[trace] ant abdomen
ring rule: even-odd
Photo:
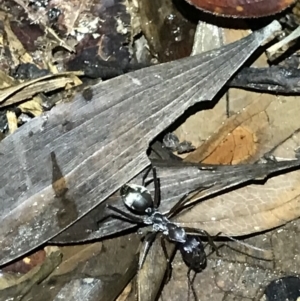
[[[206,267],[207,261],[207,257],[204,248],[203,244],[200,238],[197,236],[188,235],[185,243],[179,245],[179,249],[182,255],[183,260],[188,267],[192,270],[196,272],[200,272]]]

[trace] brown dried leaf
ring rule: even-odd
[[[44,261],[40,264],[35,266],[28,272],[20,277],[9,274],[3,273],[1,279],[0,287],[1,292],[0,294],[1,300],[19,300],[37,283],[39,283],[47,277],[60,263],[62,258],[61,253],[56,248],[46,251],[47,256]]]
[[[294,171],[287,174],[272,178],[263,185],[252,185],[238,189],[205,201],[196,206],[191,210],[179,217],[178,220],[186,225],[204,229],[213,234],[221,231],[230,235],[235,236],[258,232],[279,226],[299,217],[300,213],[299,199],[300,189],[300,171]],[[233,130],[239,127],[244,127],[255,136],[256,153],[249,157],[249,161],[255,160],[278,145],[275,155],[279,157],[290,158],[294,157],[294,151],[300,144],[300,137],[297,132],[300,128],[300,123],[297,117],[300,112],[300,105],[296,97],[292,97],[287,101],[276,101],[270,102],[265,99],[258,100],[246,108],[242,113],[232,117],[216,135],[211,137],[212,148],[202,157],[209,159],[211,154],[216,154],[210,150],[218,149],[218,141],[222,142],[229,130]],[[229,155],[231,162],[236,159],[229,150]],[[225,159],[228,149],[223,148]]]
[[[46,253],[45,250],[39,250],[33,254],[28,256],[13,263],[3,268],[2,269],[3,272],[10,272],[23,274],[28,272],[29,271],[34,267],[42,264],[46,257]]]
[[[186,157],[184,161],[193,162],[200,162],[214,164],[237,164],[241,162],[245,162],[252,161],[257,159],[266,152],[264,143],[268,137],[268,127],[270,132],[268,120],[268,112],[266,111],[272,100],[272,95],[271,98],[265,97],[258,99],[238,113],[225,121],[221,129],[207,140],[195,151]],[[273,143],[280,142],[283,140],[275,141]],[[277,131],[276,127],[273,131]]]

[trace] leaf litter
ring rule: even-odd
[[[221,101],[211,110],[201,112],[202,116],[198,120],[196,124],[189,125],[189,120],[184,125],[184,139],[194,142],[198,149],[193,153],[187,156],[185,160],[192,162],[202,162],[214,164],[238,164],[244,162],[254,162],[264,154],[270,151],[277,157],[288,158],[295,156],[295,149],[299,146],[297,134],[299,126],[292,116],[297,116],[297,97],[277,97],[264,94],[259,96],[253,93],[239,90],[229,90],[230,112],[231,117],[227,119],[224,101]],[[259,227],[258,232],[282,225],[294,219],[299,216],[297,201],[298,193],[297,186],[299,174],[295,171],[286,175],[271,179],[263,187],[251,186],[239,189],[206,201],[194,207],[191,211],[180,216],[180,220],[195,224],[199,228],[210,229],[212,234],[217,230],[230,235],[238,236],[253,233],[253,226]],[[291,246],[289,252],[284,251],[284,240],[288,238],[295,242],[298,230],[297,221],[282,227],[282,232],[276,230],[249,239],[254,246],[260,243],[267,236],[274,253],[274,269],[268,261],[264,267],[265,262],[249,262],[248,257],[243,257],[229,252],[224,254],[222,259],[212,258],[207,269],[197,277],[197,289],[201,294],[201,300],[224,300],[224,293],[235,298],[255,299],[260,289],[276,276],[292,273],[296,274],[297,269],[289,263],[297,246]],[[55,278],[79,269],[85,276],[84,281],[79,282],[73,281],[73,286],[62,288],[60,292],[63,295],[81,285],[98,280],[99,275],[95,276],[92,267],[101,265],[104,259],[96,264],[92,261],[104,250],[118,250],[115,239],[106,247],[99,243],[90,244],[76,247],[62,247],[55,260],[51,260],[51,268],[39,276],[24,289],[28,292],[30,288],[34,286],[33,297],[41,287],[37,283],[50,274],[60,262],[57,258],[64,254],[63,262],[42,285],[45,293],[48,285],[52,285]],[[183,288],[178,284],[182,282],[186,283],[186,268],[177,256],[172,281],[165,288],[162,295],[165,299],[182,300],[186,298],[187,288]],[[45,85],[33,90],[29,96],[24,97],[22,85],[13,89],[11,95],[20,90],[23,98],[29,98],[45,89]],[[116,278],[101,274],[105,282],[111,282],[111,287],[115,288],[114,281],[118,281],[122,275],[117,273]],[[61,88],[75,81],[62,82],[60,78],[57,82],[61,85],[54,84],[54,89]],[[109,261],[123,259],[122,252],[115,255],[109,254]],[[135,236],[131,254],[135,254],[138,244]],[[120,245],[127,246],[129,237],[125,237]],[[246,285],[254,282],[258,285],[250,290]],[[10,127],[12,133],[16,128],[16,120]],[[28,57],[21,52],[21,56],[28,62]],[[246,211],[250,216],[238,214]],[[132,276],[127,276],[124,286]],[[17,98],[10,103],[20,102]],[[199,128],[199,120],[204,123]],[[253,212],[251,204],[256,204]],[[41,267],[46,267],[46,263],[41,263]],[[97,285],[100,293],[102,285]],[[29,294],[24,300],[31,299]],[[249,208],[242,207],[250,203]],[[283,266],[277,263],[283,261]],[[33,115],[38,116],[41,111]],[[215,122],[211,122],[212,115]],[[134,255],[129,259],[134,260]],[[5,93],[3,99],[7,97]],[[105,271],[110,269],[106,267]]]

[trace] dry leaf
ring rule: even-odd
[[[72,301],[75,300],[88,300],[92,301],[101,300],[115,300],[134,276],[137,268],[136,252],[141,239],[136,235],[128,235],[117,238],[104,241],[81,245],[60,247],[63,257],[63,261],[59,266],[42,284],[34,286],[30,292],[26,296],[25,300],[43,300],[46,295],[48,300],[55,300],[59,299]]]
[[[3,15],[0,14],[0,18],[4,21],[4,28],[6,35],[6,40],[16,67],[18,65],[21,63],[29,63],[33,62],[33,58],[29,55],[25,49],[22,44],[13,32],[10,26],[10,24],[8,18],[3,19]]]
[[[186,213],[179,216],[177,220],[187,226],[199,228],[207,230],[210,234],[215,234],[220,231],[232,236],[238,236],[266,230],[279,226],[299,217],[300,213],[299,197],[300,193],[300,171],[294,171],[287,174],[278,176],[270,179],[263,185],[252,185],[246,186],[202,202]],[[294,149],[289,145],[300,145],[300,136],[297,132],[289,138],[280,146],[275,154],[277,155],[280,149],[280,157],[292,158],[294,154]]]
[[[207,139],[221,127],[223,122],[225,122],[227,118],[226,113],[226,98],[224,95],[215,106],[199,112],[191,116],[180,126],[175,131],[176,134],[181,141],[186,140],[190,141],[195,147],[198,147]],[[207,24],[201,24],[199,32],[203,35],[198,38],[201,42],[198,51],[207,51],[222,46],[222,40],[226,40],[226,44],[240,39],[249,34],[249,31],[235,30],[227,30],[219,28],[215,28],[211,25]],[[251,99],[232,103],[231,98],[230,99],[230,109],[235,113],[251,102]],[[225,32],[224,37],[219,36],[221,32]],[[192,51],[195,55],[195,50]],[[212,36],[215,38],[212,40]],[[185,157],[186,155],[181,156]]]
[[[125,288],[120,296],[118,297],[116,301],[126,301],[128,297],[132,290],[132,283],[129,283]]]
[[[43,110],[41,103],[41,98],[38,96],[34,97],[33,98],[33,99],[20,104],[18,107],[24,113],[30,113],[36,117],[42,114]]]
[[[15,113],[16,112],[11,111],[7,111],[6,115],[8,124],[9,132],[10,134],[14,133],[17,129],[18,128],[17,123],[17,117]]]
[[[5,272],[10,272],[22,274],[29,272],[32,268],[38,265],[41,265],[45,259],[46,258],[46,254],[45,250],[40,250],[30,255],[7,266],[6,266],[1,270]]]
[[[79,71],[77,72],[66,72],[58,74],[49,75],[21,83],[11,87],[1,90],[0,91],[0,107],[3,107],[31,98],[35,95],[42,92],[47,92],[55,90],[61,88],[70,89],[68,88],[76,86],[82,83],[77,76],[82,75],[84,73]]]
[[[2,188],[3,200],[1,233],[7,238],[2,241],[1,256],[2,264],[6,263],[52,238],[103,201],[121,186],[150,164],[145,151],[152,140],[192,105],[212,99],[228,79],[262,42],[279,28],[278,22],[274,21],[268,26],[240,41],[201,56],[196,56],[162,65],[154,66],[117,77],[94,86],[93,91],[94,97],[99,101],[86,103],[81,94],[71,103],[56,107],[43,118],[36,118],[16,132],[17,136],[9,136],[1,143],[2,161],[5,162],[5,148],[9,149],[10,171],[3,176],[7,185]],[[67,196],[54,194],[53,182],[64,177],[68,186]],[[10,187],[9,180],[15,172],[18,176],[19,182],[24,184],[21,191],[18,187]],[[38,158],[39,164],[31,169],[23,169],[20,175],[20,159],[26,167],[31,159],[35,164]],[[35,210],[28,210],[29,214],[21,214],[27,206],[34,206]],[[47,141],[48,152],[38,146],[44,145]],[[59,170],[59,177],[55,178],[54,170]],[[126,112],[126,116],[120,119],[120,112]],[[108,125],[113,125],[108,136],[107,134]],[[53,162],[53,154],[57,154],[57,162]],[[94,126],[97,119],[103,126]],[[67,119],[63,118],[63,124],[61,117],[67,111]],[[202,67],[201,60],[203,58],[205,68]],[[18,195],[14,199],[12,190]],[[124,118],[131,121],[124,123]],[[80,138],[72,139],[73,135]],[[80,153],[82,146],[85,151]],[[88,118],[88,123],[82,122]],[[23,177],[28,180],[22,182]],[[9,198],[4,197],[9,194]]]
[[[18,276],[11,274],[2,273],[2,275],[0,278],[0,294],[1,300],[19,300],[37,283],[39,283],[43,280],[60,264],[61,260],[61,254],[59,251],[55,251],[56,248],[51,251],[46,252],[47,256],[44,261],[40,264],[35,266],[28,272],[22,276]]]
[[[71,246],[61,247],[60,250],[62,252],[63,256],[63,261],[60,265],[51,275],[51,277],[68,273],[69,272],[74,271],[79,264],[86,261],[93,256],[96,256],[101,252],[102,248],[102,243],[100,242],[94,242],[96,243],[88,244]]]
[[[270,105],[272,98],[264,97],[264,98],[256,100],[240,112],[225,121],[221,129],[204,142],[197,150],[190,154],[185,159],[185,161],[192,162],[201,162],[209,164],[237,164],[241,162],[255,161],[265,153],[267,152],[266,148],[264,145],[269,136],[267,132],[271,130],[268,120],[268,111],[266,111]],[[285,139],[273,142],[280,142]]]
[[[15,84],[15,80],[11,77],[9,76],[1,70],[0,71],[0,90],[7,88]]]

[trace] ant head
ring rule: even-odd
[[[125,184],[125,185],[121,187],[120,192],[122,198],[125,205],[134,211],[140,214],[145,214],[147,213],[147,209],[152,208],[153,208],[153,200],[151,195],[148,189],[143,186],[139,185],[131,184]]]

